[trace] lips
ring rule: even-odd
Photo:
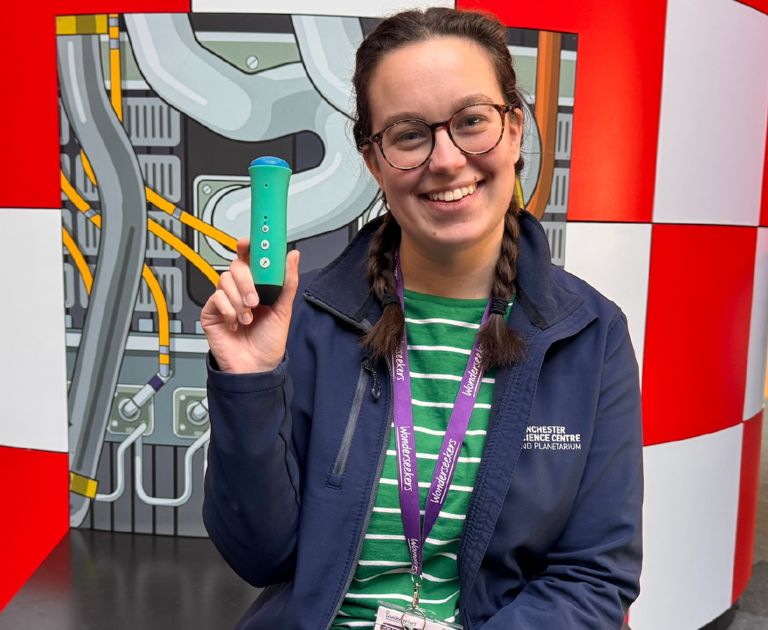
[[[435,192],[425,194],[426,197],[432,201],[457,201],[465,197],[473,194],[477,189],[480,183],[474,183],[464,187],[458,187],[452,190],[450,190]]]

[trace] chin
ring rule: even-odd
[[[447,227],[445,226],[437,228],[425,236],[425,241],[434,246],[449,248],[462,248],[471,247],[481,242],[487,238],[488,234],[475,229],[468,229],[466,224],[457,224]]]

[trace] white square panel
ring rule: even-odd
[[[1,208],[0,216],[0,295],[4,296],[0,319],[0,445],[14,447],[61,452],[68,452],[68,418],[67,413],[64,308],[64,274],[62,254],[61,209],[13,209]]]
[[[654,214],[654,222],[744,225],[758,225],[765,150],[768,103],[768,16],[734,0],[668,0]]]
[[[647,305],[652,225],[646,224],[568,222],[566,232],[565,269],[584,280],[621,307],[627,317],[630,335],[642,375]]]
[[[737,426],[719,432],[686,440],[645,447],[644,555],[640,597],[630,609],[630,624],[633,630],[698,630],[731,607],[738,508],[743,425]]]
[[[400,0],[377,0],[361,2],[357,0],[329,0],[319,3],[315,0],[286,0],[278,5],[270,2],[247,0],[192,0],[191,7],[193,12],[223,13],[272,13],[302,15],[325,15],[371,17],[381,17],[404,9],[413,8],[435,6],[455,7],[455,1],[441,0],[404,3]]]
[[[743,420],[748,420],[755,416],[763,406],[766,377],[766,364],[768,348],[768,228],[759,228],[758,232],[756,252],[753,296],[748,355],[746,390]]]

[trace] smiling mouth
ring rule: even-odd
[[[483,182],[477,182],[465,187],[457,188],[453,190],[425,194],[424,196],[433,201],[445,201],[449,202],[453,201],[457,201],[465,197],[472,195]]]

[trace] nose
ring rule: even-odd
[[[435,131],[435,146],[428,165],[430,172],[437,174],[441,174],[452,173],[463,167],[466,163],[466,155],[458,149],[451,139],[446,128],[442,127]]]

